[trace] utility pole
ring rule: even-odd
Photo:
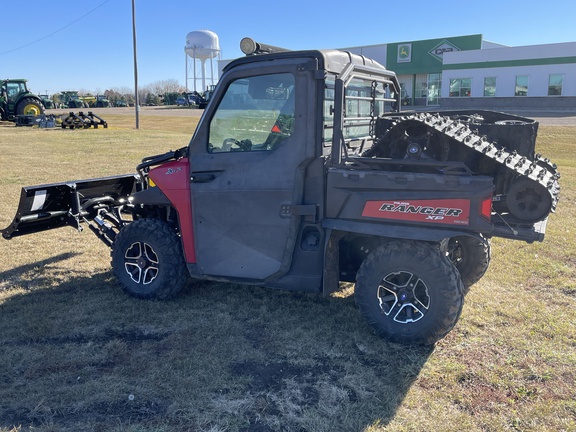
[[[139,104],[138,87],[138,78],[137,55],[136,30],[135,5],[135,0],[132,0],[132,18],[133,40],[134,62],[134,72],[135,94],[135,113],[136,129],[139,129],[139,112],[140,108]]]

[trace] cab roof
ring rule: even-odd
[[[253,63],[275,61],[275,60],[304,58],[315,59],[318,61],[318,68],[336,74],[340,74],[348,64],[367,66],[382,71],[388,71],[385,67],[373,59],[346,51],[336,50],[307,50],[303,51],[286,51],[267,54],[254,54],[245,56],[232,61],[222,70],[226,72],[238,66]]]

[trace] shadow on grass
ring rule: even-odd
[[[363,322],[352,298],[324,298],[315,294],[278,291],[252,286],[198,282],[176,299],[165,302],[142,301],[128,297],[118,288],[109,272],[86,277],[73,277],[56,287],[45,286],[22,295],[8,296],[0,308],[0,428],[34,427],[40,430],[131,430],[252,431],[355,431],[376,424],[383,426],[390,422],[432,351],[432,348],[408,347],[388,343],[376,337]],[[13,280],[17,269],[7,272]]]
[[[24,273],[27,273],[37,268],[41,268],[58,262],[64,261],[73,257],[80,255],[80,253],[69,252],[63,253],[56,256],[32,263],[27,264],[20,266],[1,272],[0,273],[0,280],[3,281],[16,277]]]

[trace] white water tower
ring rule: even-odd
[[[185,53],[186,55],[186,89],[188,92],[189,71],[193,68],[193,90],[197,92],[197,81],[201,80],[202,86],[199,92],[203,92],[207,89],[206,84],[207,78],[213,86],[215,78],[214,71],[214,59],[221,60],[221,55],[217,33],[207,30],[190,31],[186,37]],[[200,76],[198,76],[197,69],[198,60],[200,64]],[[209,75],[206,66],[208,60],[210,65]]]

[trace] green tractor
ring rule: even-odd
[[[55,106],[54,102],[50,96],[46,94],[41,94],[39,95],[38,95],[41,100],[43,105],[45,109],[51,109],[55,108]]]
[[[62,91],[60,97],[60,99],[66,108],[88,108],[88,104],[83,101],[78,94],[78,91]]]
[[[4,80],[0,80],[0,120],[14,121],[16,116],[25,115],[37,116],[44,113],[44,107],[40,98],[29,91],[25,79],[8,79]]]
[[[105,95],[96,95],[96,99],[94,105],[94,107],[110,107],[110,102]]]

